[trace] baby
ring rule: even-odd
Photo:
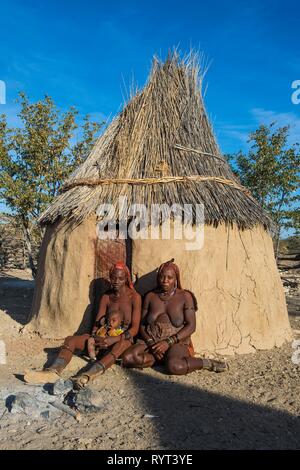
[[[104,318],[105,322],[104,325],[99,328],[94,335],[89,338],[87,344],[89,357],[93,360],[96,360],[96,358],[98,351],[96,353],[95,336],[105,337],[109,336],[114,337],[121,335],[126,329],[123,325],[123,315],[118,311],[112,311]]]

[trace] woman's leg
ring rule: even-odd
[[[61,347],[58,355],[53,362],[49,367],[39,371],[26,371],[24,377],[25,382],[30,383],[53,383],[58,379],[60,374],[70,361],[72,357],[75,350],[83,351],[86,347],[86,343],[90,336],[88,333],[83,335],[76,336],[70,336],[65,339],[64,343]]]
[[[185,375],[194,370],[198,369],[202,369],[203,364],[201,359],[197,359],[191,358],[189,353],[188,346],[179,343],[174,345],[170,347],[166,354],[165,358],[165,362],[168,372],[173,375]],[[191,359],[195,362],[191,364]]]
[[[196,370],[205,369],[217,372],[221,372],[225,371],[229,368],[226,363],[222,361],[215,360],[203,358],[199,358],[191,357],[188,346],[179,343],[171,346],[167,353],[165,361],[168,370],[170,374],[179,375],[185,375],[191,372]]]
[[[122,358],[123,359],[122,363],[124,367],[133,368],[142,368],[151,367],[155,364],[155,359],[153,355],[147,351],[147,344],[137,344],[128,349],[125,353]]]
[[[51,365],[46,370],[56,370],[59,374],[71,360],[75,350],[82,352],[87,348],[87,342],[90,337],[89,333],[82,335],[76,335],[67,337],[64,342],[60,349],[60,351],[57,357]]]
[[[116,361],[118,359],[132,346],[132,343],[128,340],[122,338],[119,342],[115,343],[112,347],[111,349],[97,362],[103,366],[104,370],[106,370],[113,365]]]
[[[99,375],[104,373],[108,368],[112,366],[121,355],[130,348],[131,342],[125,339],[121,339],[121,340],[114,344],[104,356],[99,360],[92,365],[90,369],[83,373],[73,378],[74,386],[79,389],[84,387],[87,383],[95,379]]]

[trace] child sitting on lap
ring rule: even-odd
[[[89,338],[87,343],[89,356],[92,360],[96,360],[96,357],[99,351],[100,350],[96,350],[95,336],[102,337],[115,337],[120,335],[127,329],[123,325],[123,317],[120,311],[111,311],[104,319],[104,324]]]

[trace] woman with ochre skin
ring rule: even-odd
[[[180,281],[179,267],[171,261],[161,265],[158,272],[157,280],[158,288],[146,294],[142,310],[142,319],[140,329],[140,338],[135,345],[129,348],[123,356],[123,366],[141,368],[150,367],[157,363],[163,362],[170,374],[185,375],[195,370],[204,369],[220,372],[227,370],[227,363],[220,361],[194,357],[194,352],[190,336],[196,331],[196,318],[197,302],[193,294],[189,291],[182,289]]]
[[[77,376],[72,378],[75,388],[81,388],[94,379],[98,375],[103,373],[116,362],[116,361],[133,343],[133,338],[137,335],[139,328],[141,316],[141,297],[133,287],[127,266],[118,261],[110,270],[109,274],[111,285],[111,289],[102,296],[100,302],[97,316],[91,334],[77,335],[67,337],[64,342],[58,355],[51,366],[43,370],[37,371],[27,371],[24,376],[24,380],[29,383],[52,383],[59,379],[61,373],[71,360],[75,350],[82,351],[87,350],[88,340],[94,336],[95,346],[102,354],[87,371]],[[96,334],[102,323],[105,317],[109,317],[114,311],[120,314],[124,328],[124,333],[117,336],[97,336]]]

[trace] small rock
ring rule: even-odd
[[[69,379],[65,380],[61,378],[60,377],[53,385],[52,390],[52,394],[57,396],[66,394],[73,389],[73,384],[71,380]]]
[[[51,401],[44,392],[39,392],[33,396],[25,392],[20,392],[15,395],[12,395],[7,398],[7,407],[12,414],[24,413],[25,415],[29,416],[34,419],[40,418],[41,417],[45,419],[55,419],[62,414],[61,412],[51,407]],[[26,424],[29,425],[30,421]]]
[[[37,429],[36,432],[36,433],[40,434],[42,432],[47,429],[47,426],[42,426],[42,427]]]
[[[31,416],[37,418],[39,417],[42,411],[44,411],[44,407],[41,407],[39,402],[33,397],[27,393],[23,392],[20,392],[15,395],[8,397],[9,405],[9,411],[13,414],[21,413],[25,413],[26,415]]]
[[[107,409],[108,406],[106,401],[103,398],[103,394],[94,391],[87,387],[78,392],[74,392],[72,395],[73,402],[76,407],[79,411],[88,412],[98,412],[96,411]]]

